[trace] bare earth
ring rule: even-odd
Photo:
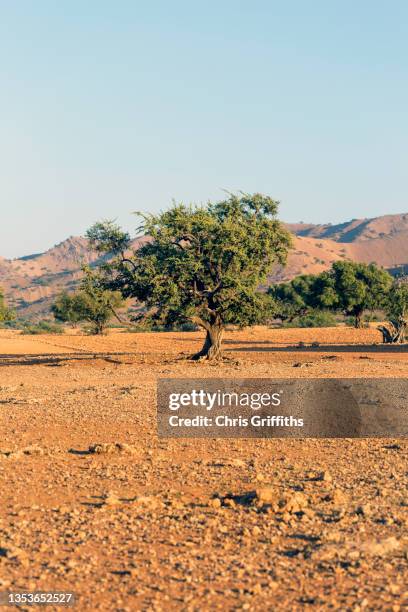
[[[157,377],[406,377],[408,372],[408,347],[382,347],[376,329],[273,330],[258,328],[226,334],[226,361],[217,365],[190,362],[182,358],[201,346],[201,333],[132,334],[116,332],[97,339],[78,335],[52,336],[19,336],[14,332],[0,331],[0,590],[69,590],[77,593],[77,610],[355,610],[405,610],[408,605],[408,445],[406,440],[169,440],[157,438],[155,394]]]

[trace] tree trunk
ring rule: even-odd
[[[390,331],[386,326],[382,325],[380,326],[377,327],[377,328],[382,334],[383,339],[383,343],[393,343],[393,337]]]
[[[355,328],[358,329],[362,328],[362,317],[363,311],[356,311],[354,312],[355,320]]]
[[[377,327],[381,332],[383,336],[383,343],[396,343],[400,344],[405,342],[407,330],[407,322],[405,319],[401,318],[402,319],[389,321],[386,325],[382,325]]]
[[[395,343],[403,343],[405,342],[406,328],[407,325],[405,321],[399,321],[399,323],[396,334],[394,340]]]
[[[104,331],[104,325],[103,323],[98,321],[94,321],[93,323],[94,327],[94,332],[93,330],[94,335],[102,335]]]
[[[221,346],[224,329],[222,325],[211,325],[206,330],[206,335],[204,343],[202,349],[197,353],[192,356],[192,360],[219,360],[221,357]]]

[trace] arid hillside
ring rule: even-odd
[[[294,233],[300,236],[329,239],[344,243],[366,240],[388,236],[393,236],[398,233],[408,231],[408,214],[398,214],[394,215],[386,215],[374,218],[356,219],[339,224],[306,224],[302,223],[294,224],[288,224],[289,229]]]
[[[335,260],[346,259],[367,263],[375,262],[379,265],[391,270],[400,269],[405,269],[408,264],[408,230],[367,239],[362,237],[350,242],[339,242],[329,239],[322,239],[295,235],[294,248],[289,257],[287,266],[283,269],[277,270],[273,277],[274,280],[288,280],[301,273],[318,273],[330,267]]]
[[[98,257],[96,253],[89,252],[86,239],[81,237],[71,237],[50,249],[44,253],[31,255],[12,260],[0,259],[0,285],[4,288],[9,304],[23,313],[29,308],[32,313],[48,307],[50,299],[63,288],[73,287],[80,276],[81,265],[95,261]]]
[[[315,225],[300,223],[287,225],[288,229],[295,235],[294,248],[289,258],[287,267],[277,271],[272,279],[287,280],[301,273],[318,273],[331,266],[333,262],[342,259],[347,259],[367,263],[375,262],[379,265],[391,270],[405,268],[408,264],[408,214],[388,215],[370,219],[356,219],[340,224]]]
[[[284,269],[276,268],[270,280],[287,280],[301,273],[317,273],[329,267],[335,260],[348,259],[369,263],[374,262],[389,269],[393,269],[408,265],[408,213],[397,215],[388,215],[371,219],[357,219],[337,225],[288,224],[288,228],[295,234],[294,248],[289,257],[288,265]],[[55,295],[64,289],[71,289],[75,287],[81,275],[81,264],[86,263],[95,263],[99,258],[95,252],[89,251],[86,239],[82,237],[71,237],[43,253],[27,256],[12,260],[7,260],[0,257],[0,284],[4,289],[10,305],[18,310],[21,316],[35,319],[47,315]],[[135,240],[134,247],[141,242]]]
[[[85,264],[93,264],[99,260],[99,256],[96,252],[89,249],[87,240],[83,237],[71,237],[43,253],[25,256],[14,260],[8,260],[0,257],[0,286],[4,289],[9,305],[17,310],[19,315],[29,318],[43,317],[49,313],[50,306],[55,296],[63,290],[75,289],[82,274],[81,267]],[[134,240],[135,248],[140,241]]]

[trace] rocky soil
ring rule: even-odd
[[[225,361],[217,365],[190,362],[182,358],[200,346],[201,334],[112,334],[98,339],[76,335],[23,337],[11,332],[0,332],[0,590],[69,590],[77,593],[76,609],[120,611],[149,610],[378,610],[403,611],[408,605],[408,444],[406,440],[249,440],[159,439],[156,434],[155,392],[157,377],[407,377],[407,349],[377,346],[380,339],[377,330],[254,330],[227,333]]]

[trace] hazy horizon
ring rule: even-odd
[[[281,201],[279,217],[285,222],[338,223],[358,218],[408,212],[405,169],[407,135],[408,5],[401,1],[315,2],[311,5],[293,0],[285,3],[258,1],[243,6],[229,0],[197,6],[179,1],[142,6],[127,0],[115,5],[105,1],[58,3],[45,0],[40,3],[9,3],[0,11],[1,90],[7,93],[0,98],[0,198],[2,213],[0,228],[0,256],[11,258],[42,252],[72,235],[81,235],[96,219],[113,218],[131,232],[136,225],[131,210],[157,211],[170,205],[172,200],[197,203],[224,198],[223,190],[265,193]]]

